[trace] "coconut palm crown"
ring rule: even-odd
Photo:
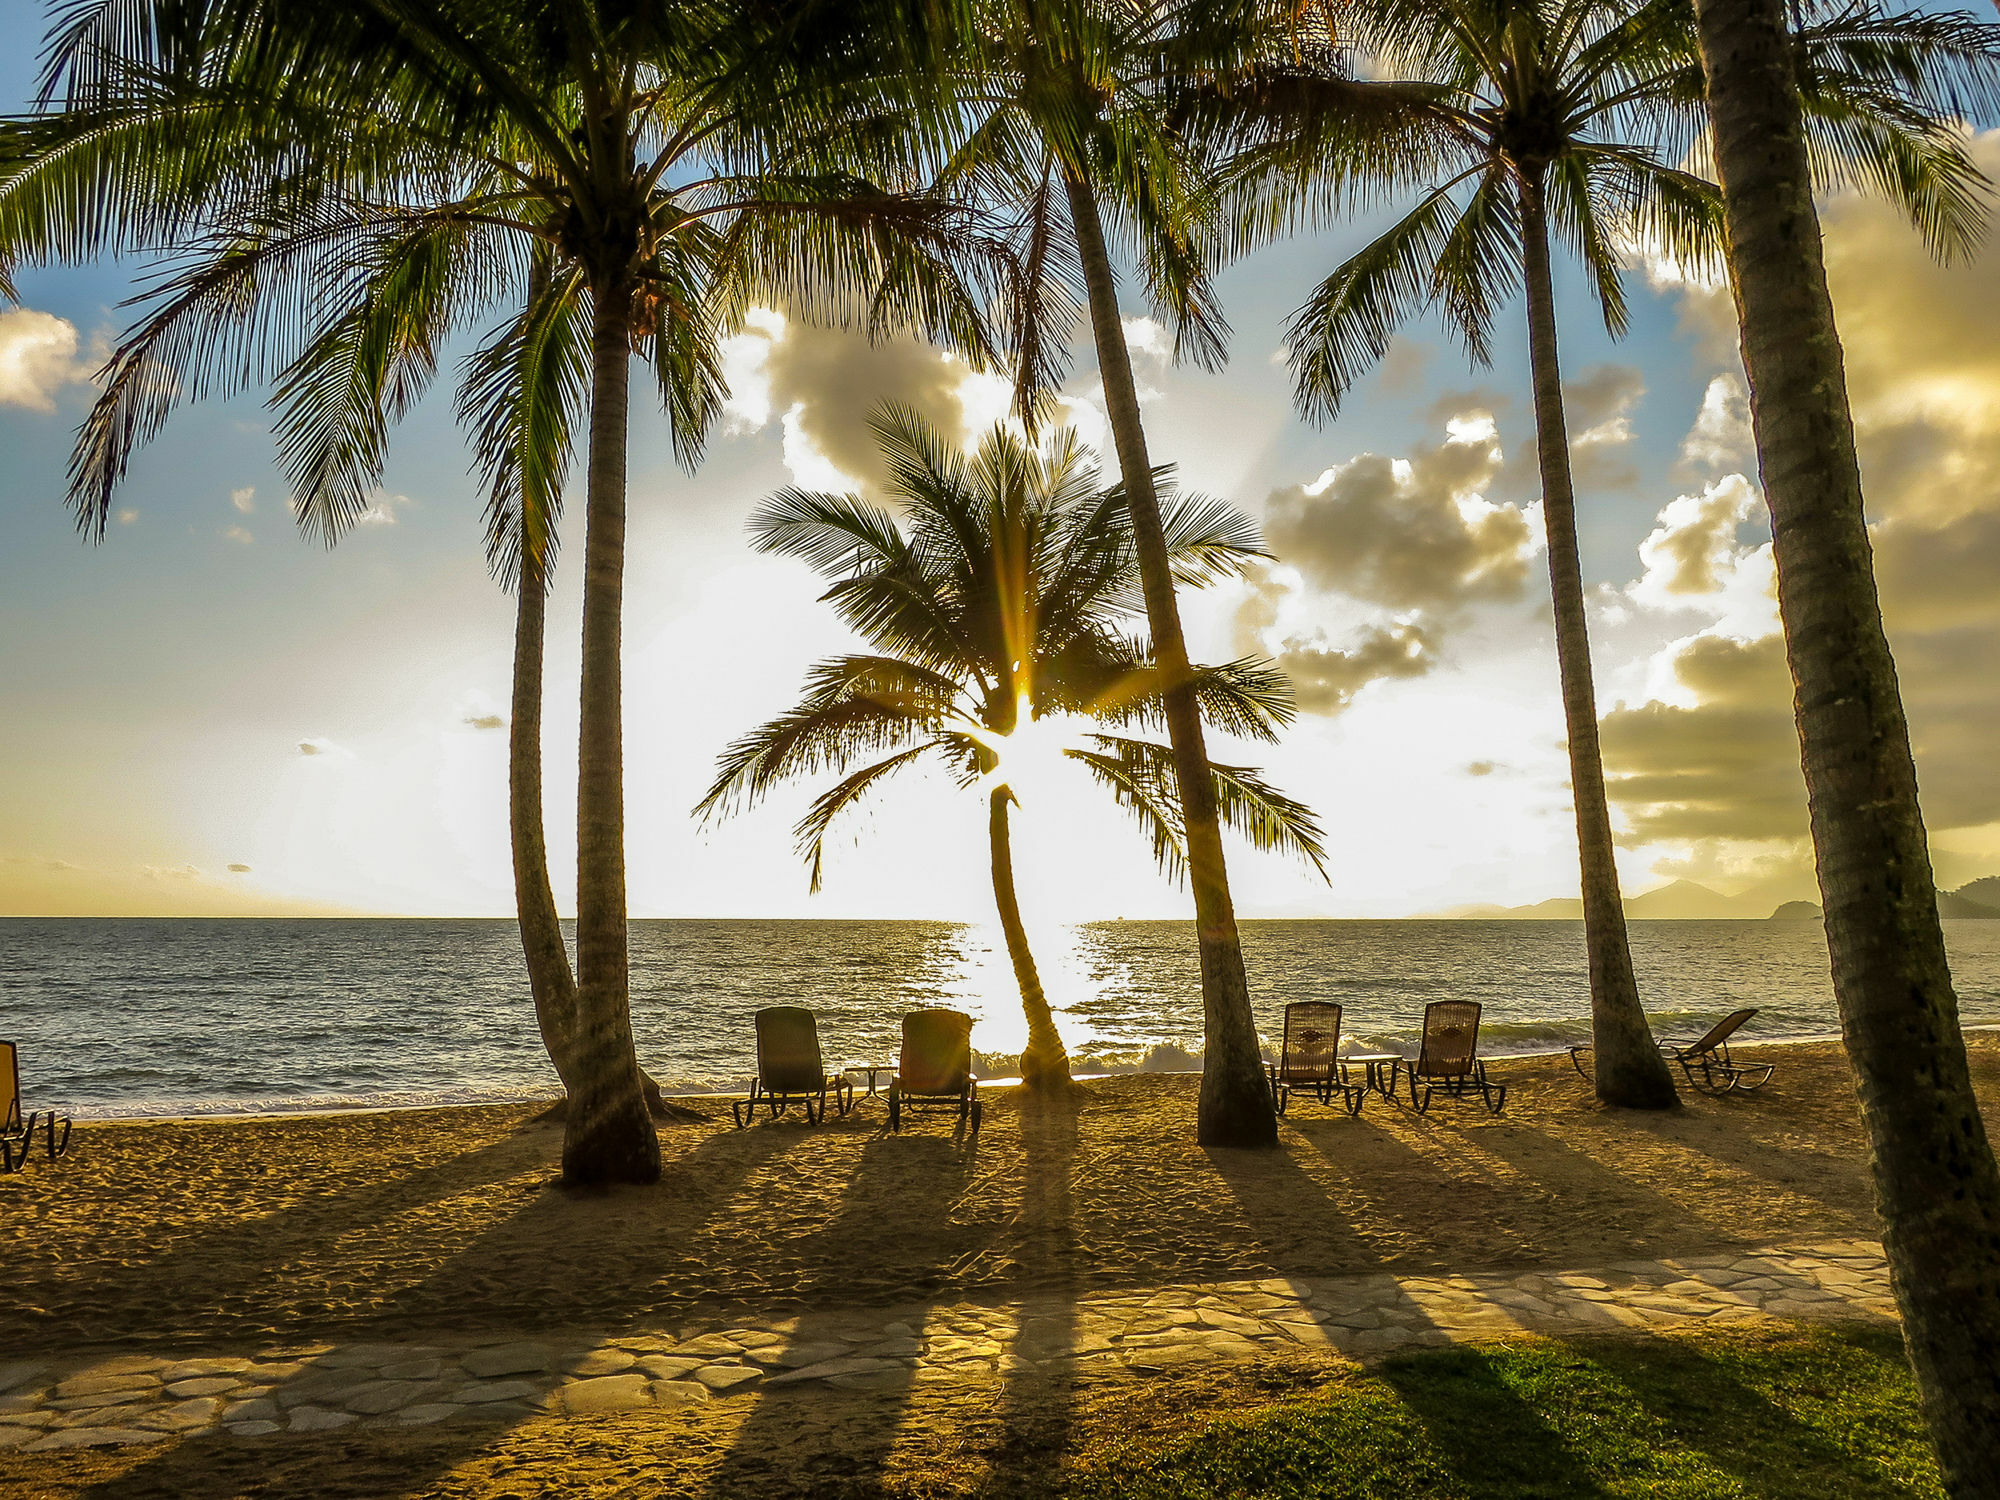
[[[651,1182],[660,1166],[631,1039],[624,855],[621,634],[630,366],[635,353],[651,367],[677,453],[692,463],[723,398],[716,340],[753,300],[929,337],[983,361],[989,352],[975,284],[989,269],[964,211],[913,184],[908,134],[922,122],[888,98],[895,61],[876,51],[868,7],[459,0],[367,0],[351,7],[283,0],[87,0],[59,17],[43,96],[56,110],[9,127],[0,143],[0,267],[130,249],[168,264],[112,360],[72,462],[71,498],[85,531],[97,536],[134,447],[154,435],[179,403],[276,381],[277,444],[303,522],[330,540],[365,512],[385,459],[388,426],[422,394],[447,346],[500,318],[499,332],[472,364],[463,406],[488,438],[483,465],[500,501],[491,534],[502,565],[545,577],[552,516],[573,435],[588,430],[578,817],[577,976],[564,1173],[573,1182]]]
[[[1581,261],[1607,329],[1621,334],[1627,317],[1621,277],[1634,244],[1694,267],[1719,267],[1722,243],[1719,190],[1680,163],[1699,152],[1706,115],[1689,0],[1359,0],[1341,13],[1351,37],[1392,75],[1430,89],[1431,163],[1410,152],[1376,163],[1375,188],[1395,192],[1427,177],[1418,205],[1324,280],[1287,325],[1298,403],[1309,416],[1328,419],[1406,321],[1434,307],[1477,362],[1489,360],[1494,319],[1524,290],[1556,638],[1574,792],[1592,1005],[1596,1092],[1607,1103],[1658,1109],[1675,1103],[1674,1087],[1646,1024],[1630,957],[1601,762],[1557,342],[1551,244],[1564,243]],[[1983,183],[1953,122],[1955,109],[1992,94],[1994,30],[1959,17],[1894,16],[1867,6],[1805,6],[1795,36],[1827,182],[1873,184],[1894,195],[1934,246],[1947,253],[1968,245],[1983,221]],[[1323,191],[1358,175],[1337,153],[1319,164],[1270,144],[1286,110],[1254,111],[1250,96],[1237,129],[1263,151],[1241,183],[1245,218],[1275,228],[1273,184],[1307,190],[1301,201],[1317,213],[1353,194]],[[1307,78],[1295,80],[1290,112],[1312,91]]]
[[[902,769],[929,760],[989,799],[994,890],[1030,1029],[1022,1076],[1042,1087],[1068,1081],[1067,1059],[1040,984],[1014,896],[1007,820],[1015,751],[1049,747],[1034,726],[1072,717],[1125,728],[1161,722],[1163,685],[1145,644],[1128,632],[1143,605],[1129,513],[1119,489],[1105,489],[1072,434],[1054,433],[1045,455],[1004,429],[992,430],[969,457],[909,410],[890,407],[872,422],[904,520],[857,497],[784,490],[765,502],[750,522],[758,550],[803,559],[832,585],[823,598],[874,650],[829,658],[812,668],[800,704],[730,744],[698,812],[721,815],[752,803],[781,782],[838,770],[844,775],[814,801],[794,830],[816,891],[823,877],[826,841],[836,822]],[[1127,735],[1100,731],[1074,736],[1056,752],[1101,784],[1144,825],[1161,868],[1178,877],[1186,870],[1185,826],[1169,747]],[[1195,587],[1234,575],[1262,553],[1250,522],[1225,504],[1191,497],[1170,501],[1163,518],[1177,581]],[[1210,780],[1222,819],[1261,849],[1290,850],[1322,869],[1321,829],[1311,813],[1246,767],[1213,765]],[[1288,683],[1266,663],[1246,660],[1194,668],[1194,691],[1208,722],[1230,734],[1269,742],[1294,715]]]

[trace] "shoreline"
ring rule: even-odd
[[[78,1123],[107,1126],[309,1120],[440,1111],[527,1107],[539,1110],[558,1104],[564,1096],[551,1092],[480,1098],[442,1099],[427,1102],[341,1103],[317,1107],[285,1100],[282,1108],[199,1109],[140,1114],[98,1114],[88,1105],[66,1110]],[[1200,1068],[1130,1068],[1075,1073],[1079,1083],[1131,1077],[1150,1078],[1199,1077]],[[1736,1051],[1842,1043],[1838,1031],[1763,1039],[1738,1044]],[[662,1097],[678,1101],[727,1101],[744,1097],[745,1090],[741,1086],[701,1089],[663,1088]],[[1518,1051],[1481,1051],[1488,1062],[1567,1059],[1566,1046]],[[1020,1085],[1018,1074],[978,1078],[980,1088],[1005,1089]],[[1964,1033],[1987,1034],[2000,1033],[2000,1021],[1966,1023],[1961,1028]]]

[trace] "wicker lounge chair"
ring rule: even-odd
[[[1277,1113],[1284,1114],[1293,1092],[1306,1092],[1330,1108],[1337,1093],[1350,1116],[1359,1116],[1367,1090],[1348,1080],[1346,1065],[1338,1050],[1343,1007],[1333,1002],[1306,1001],[1287,1004],[1280,1058],[1269,1066],[1269,1080]]]
[[[1438,1001],[1426,1006],[1422,1043],[1417,1060],[1398,1063],[1392,1075],[1391,1092],[1395,1086],[1395,1073],[1407,1071],[1412,1105],[1421,1113],[1427,1112],[1434,1093],[1440,1091],[1456,1099],[1477,1092],[1491,1112],[1498,1115],[1504,1106],[1507,1085],[1490,1082],[1476,1050],[1481,1005],[1471,1001]]]
[[[1661,1050],[1670,1059],[1679,1064],[1691,1087],[1708,1094],[1719,1095],[1734,1091],[1750,1092],[1768,1082],[1774,1071],[1773,1063],[1742,1063],[1733,1059],[1729,1050],[1729,1038],[1758,1012],[1756,1007],[1737,1010],[1721,1020],[1699,1039],[1689,1044],[1663,1044]]]
[[[0,1173],[21,1170],[28,1160],[38,1122],[43,1129],[48,1159],[53,1160],[66,1154],[70,1143],[72,1119],[53,1110],[23,1113],[19,1087],[18,1051],[14,1043],[0,1040]]]
[[[803,1105],[808,1123],[822,1122],[830,1100],[842,1116],[852,1107],[853,1084],[842,1075],[830,1075],[824,1067],[813,1012],[801,1007],[780,1006],[761,1009],[755,1016],[758,1069],[747,1098],[731,1103],[737,1129],[747,1127],[760,1105],[766,1107],[774,1120],[793,1104]]]
[[[902,1020],[902,1047],[897,1071],[891,1080],[888,1093],[889,1124],[899,1131],[905,1113],[922,1108],[952,1110],[976,1133],[981,1122],[981,1106],[971,1068],[970,1034],[973,1023],[968,1015],[948,1009],[929,1009],[906,1014]]]

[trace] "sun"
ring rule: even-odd
[[[1076,773],[1068,752],[1088,746],[1075,722],[1065,716],[1035,717],[1025,696],[1018,704],[1014,731],[1003,736],[981,726],[967,726],[967,733],[995,756],[997,764],[980,778],[979,787],[987,792],[1004,785],[1023,803],[1062,784]]]

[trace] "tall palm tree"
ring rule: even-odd
[[[1857,1082],[1891,1272],[1910,1354],[1948,1493],[1960,1500],[2000,1496],[2000,1176],[1972,1085],[1941,928],[1902,699],[1877,599],[1839,337],[1822,260],[1799,50],[1789,35],[1786,0],[1700,0],[1700,33],[1760,466],[1771,521],[1777,578],[1836,994]]]
[[[1174,330],[1176,352],[1211,368],[1221,364],[1226,333],[1208,275],[1217,223],[1204,169],[1176,132],[1163,85],[1171,53],[1193,8],[1178,0],[988,0],[973,7],[973,28],[953,65],[949,91],[970,125],[942,178],[1010,216],[1020,272],[1009,307],[1023,413],[1062,377],[1080,314],[1087,313],[1134,539],[1185,826],[1202,979],[1205,1049],[1196,1136],[1206,1146],[1275,1146],[1276,1119],[1262,1070],[1200,714],[1175,595],[1166,535],[1120,311],[1111,235],[1121,237],[1155,309]]]
[[[759,550],[804,559],[832,584],[825,597],[874,652],[829,658],[813,668],[801,703],[730,745],[698,813],[729,813],[790,779],[836,769],[847,773],[813,803],[795,830],[816,892],[821,882],[826,837],[833,822],[900,770],[929,757],[988,800],[990,862],[995,901],[1026,1016],[1029,1042],[1019,1061],[1026,1085],[1046,1089],[1068,1085],[1069,1066],[1022,922],[1013,879],[1009,816],[1024,749],[1060,754],[1103,784],[1148,830],[1161,867],[1178,874],[1187,864],[1186,826],[1168,746],[1099,731],[1063,744],[1042,741],[1034,726],[1065,715],[1124,725],[1161,718],[1165,686],[1147,650],[1124,632],[1142,602],[1130,511],[1117,489],[1104,490],[1070,433],[1056,433],[1046,458],[1002,428],[991,432],[969,459],[909,411],[891,408],[873,422],[906,524],[855,497],[785,491],[766,502],[750,523]],[[1188,499],[1165,506],[1162,532],[1175,581],[1195,587],[1235,573],[1262,552],[1246,519],[1223,504]],[[1211,765],[1209,787],[1220,816],[1260,848],[1288,848],[1321,867],[1320,829],[1308,809],[1277,792],[1250,768]],[[1223,730],[1269,741],[1294,716],[1288,687],[1268,664],[1240,661],[1191,671],[1199,711]]]
[[[1449,127],[1434,134],[1433,184],[1414,209],[1324,280],[1287,326],[1299,404],[1312,417],[1332,418],[1350,386],[1381,357],[1400,323],[1435,306],[1477,361],[1489,360],[1492,323],[1502,307],[1524,289],[1558,663],[1567,729],[1591,990],[1596,1092],[1607,1104],[1658,1109],[1677,1102],[1671,1078],[1649,1032],[1633,973],[1602,771],[1559,360],[1551,263],[1552,233],[1580,258],[1609,332],[1625,328],[1621,244],[1640,237],[1689,265],[1713,262],[1720,252],[1720,200],[1714,184],[1675,165],[1697,141],[1704,121],[1688,0],[1410,0],[1364,0],[1350,11],[1359,40],[1395,75],[1436,90],[1429,109]],[[1922,115],[1903,92],[1879,86],[1901,64],[1952,69],[1959,59],[1922,20],[1849,7],[1800,31],[1819,83],[1818,131],[1826,176],[1877,181],[1899,195],[1921,227],[1946,241],[1962,234],[1976,201],[1964,148]],[[1855,71],[1885,50],[1897,59],[1864,81]],[[1320,174],[1351,180],[1354,164],[1327,158]],[[1290,159],[1282,167],[1312,182],[1310,164]],[[1392,163],[1406,179],[1412,158]]]
[[[563,1174],[573,1183],[651,1182],[660,1164],[631,1039],[625,891],[620,651],[630,359],[637,352],[653,364],[677,452],[692,462],[721,403],[715,336],[755,297],[778,298],[808,317],[863,315],[871,328],[906,328],[983,357],[986,347],[962,210],[909,190],[905,130],[881,109],[882,60],[857,43],[871,33],[859,9],[530,3],[499,10],[467,0],[372,0],[353,8],[252,0],[166,6],[135,21],[125,0],[105,0],[64,17],[45,92],[67,106],[10,145],[0,183],[0,263],[129,247],[178,250],[185,259],[113,358],[72,467],[72,499],[85,530],[98,534],[133,445],[155,433],[174,403],[281,369],[279,447],[306,521],[331,540],[364,509],[383,460],[386,427],[425,387],[441,346],[495,306],[521,306],[519,287],[542,258],[578,296],[576,316],[561,320],[588,372],[586,515],[578,802],[578,961]]]

